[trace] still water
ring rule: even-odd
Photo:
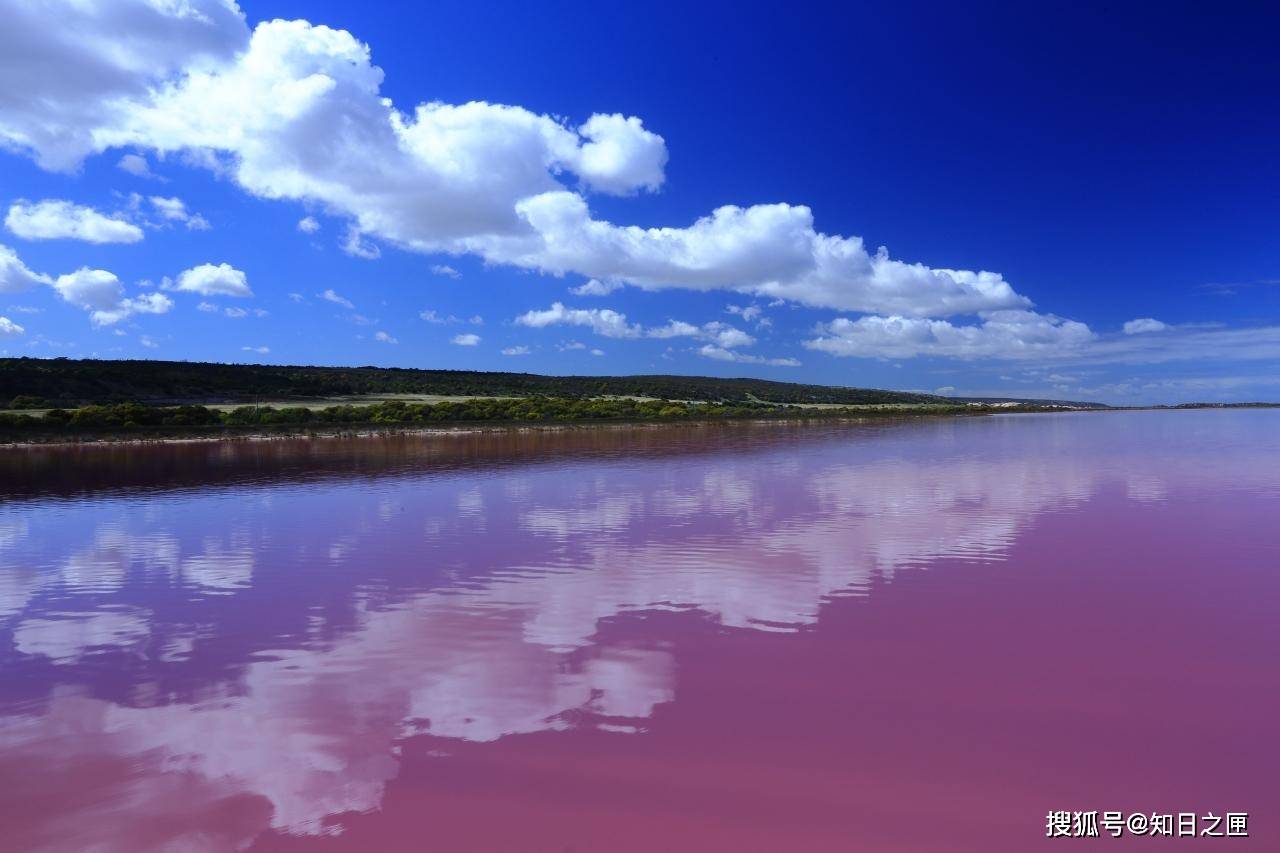
[[[1056,846],[1280,850],[1280,665],[1280,411],[1182,411],[1013,416],[836,426],[761,424],[0,451],[0,848],[16,850],[826,851],[1029,850],[1045,844],[1048,811],[1249,813],[1249,839],[1051,839]]]

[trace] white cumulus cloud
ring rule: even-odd
[[[543,328],[554,325],[572,325],[588,327],[597,334],[607,337],[620,338],[637,338],[643,336],[643,328],[637,324],[628,323],[625,315],[610,309],[593,308],[589,309],[572,309],[559,302],[555,302],[550,308],[543,310],[531,310],[515,319],[516,324],[534,328]]]
[[[53,287],[65,301],[90,313],[91,322],[98,326],[112,325],[134,314],[163,314],[172,309],[173,301],[163,294],[153,292],[130,298],[125,296],[123,286],[116,275],[106,270],[85,268],[60,276],[51,283]]]
[[[48,275],[37,273],[28,268],[12,248],[0,244],[0,293],[13,293],[23,291],[38,284],[51,284],[52,280]]]
[[[212,226],[202,215],[190,213],[184,201],[176,197],[150,196],[149,201],[156,212],[164,221],[182,223],[189,230],[209,230]]]
[[[505,356],[521,356],[530,354],[530,349],[526,346],[514,346],[502,349],[501,354]]]
[[[580,148],[574,170],[591,187],[611,194],[626,195],[641,189],[656,190],[662,185],[668,154],[662,137],[645,129],[640,118],[618,114],[595,114],[577,130],[586,142]]]
[[[99,326],[111,325],[134,314],[165,314],[173,307],[173,301],[163,294],[154,292],[128,298],[118,277],[109,271],[84,267],[76,271],[53,278],[49,275],[35,272],[26,266],[13,250],[0,244],[0,293],[21,291],[36,285],[49,285],[67,302],[89,312],[93,323]]]
[[[0,315],[0,337],[15,336],[23,334],[25,330],[22,326],[15,323],[6,317]]]
[[[717,360],[740,363],[757,364],[775,366],[798,367],[802,363],[793,358],[770,358],[749,354],[742,353],[711,344],[707,344],[699,349],[699,354],[705,357]]]
[[[592,279],[576,287],[570,288],[570,292],[575,295],[582,296],[606,296],[621,288],[623,285],[617,282],[603,282],[597,279]]]
[[[225,263],[215,264],[205,263],[179,273],[176,284],[171,285],[171,289],[184,292],[196,293],[205,296],[223,296],[245,298],[253,295],[248,285],[246,273]]]
[[[804,342],[805,347],[839,356],[904,358],[916,356],[941,356],[960,359],[991,358],[1011,359],[1065,355],[1080,351],[1097,337],[1085,324],[1029,311],[1008,310],[984,313],[978,324],[954,324],[949,321],[897,316],[865,316],[858,319],[839,318],[820,326],[816,337]]]
[[[1152,318],[1138,318],[1124,323],[1123,328],[1123,332],[1128,335],[1162,331],[1168,328],[1167,324]]]
[[[19,201],[10,206],[5,221],[7,229],[19,237],[30,240],[73,239],[97,244],[116,243],[134,243],[143,240],[143,230],[130,222],[101,213],[90,207],[78,205],[69,201],[51,199],[34,203]]]
[[[0,38],[0,140],[51,169],[73,170],[85,157],[112,148],[191,154],[224,172],[252,196],[312,204],[350,223],[343,247],[354,255],[376,257],[380,242],[423,253],[475,254],[492,263],[652,288],[723,289],[839,310],[909,317],[935,317],[1031,307],[998,273],[938,268],[902,262],[854,237],[820,232],[808,206],[784,203],[721,207],[689,224],[644,228],[606,221],[591,214],[588,193],[626,195],[663,186],[667,144],[638,117],[602,111],[576,125],[520,107],[477,101],[457,105],[425,100],[411,110],[397,108],[382,92],[383,75],[368,47],[348,32],[302,21],[267,20],[250,30],[233,3],[210,0],[159,3],[146,0],[24,0],[9,11]]]
[[[664,326],[652,328],[647,331],[646,336],[656,338],[691,337],[710,340],[715,346],[726,349],[749,346],[755,343],[755,338],[740,329],[718,321],[707,322],[700,327],[685,322],[672,320]]]
[[[480,336],[470,333],[456,335],[452,338],[450,343],[460,346],[475,346],[479,344],[481,340]]]
[[[756,339],[739,329],[718,321],[709,322],[699,326],[680,320],[669,320],[665,325],[646,328],[639,324],[630,323],[624,314],[607,308],[578,309],[566,307],[563,303],[555,302],[549,309],[531,310],[515,318],[515,324],[536,328],[543,328],[555,325],[585,326],[603,337],[636,339],[643,337],[661,339],[688,337],[709,341],[718,347],[726,349],[753,345]]]

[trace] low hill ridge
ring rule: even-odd
[[[549,396],[569,398],[631,396],[678,400],[848,405],[954,403],[958,400],[927,394],[877,389],[806,384],[758,379],[668,375],[603,376],[550,376],[526,373],[404,368],[230,364],[181,361],[7,358],[0,360],[0,408],[15,398],[38,398],[56,406],[126,401],[154,404],[252,402],[263,399],[286,400],[397,394],[456,396]],[[1086,402],[1069,405],[1095,406]]]

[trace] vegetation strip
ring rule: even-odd
[[[402,368],[259,365],[140,360],[127,360],[0,358],[0,407],[15,398],[36,402],[27,408],[71,407],[89,403],[143,402],[153,405],[240,403],[386,395],[424,395],[480,397],[548,397],[570,399],[631,396],[645,398],[743,403],[868,405],[877,404],[956,404],[957,400],[924,393],[793,383],[758,379],[660,375],[616,376],[550,376],[522,373]]]
[[[105,405],[92,405],[74,410],[54,409],[42,414],[0,413],[0,435],[11,440],[111,437],[162,437],[172,435],[242,434],[247,430],[314,429],[326,431],[366,427],[407,429],[470,424],[511,424],[711,421],[737,419],[821,420],[858,418],[981,414],[994,411],[1041,411],[1035,407],[937,406],[896,409],[825,408],[818,409],[762,404],[723,404],[624,399],[572,399],[545,397],[528,397],[516,399],[488,398],[430,404],[419,404],[394,401],[365,405],[342,405],[323,408],[242,406],[226,412],[200,405],[150,406],[134,402]]]

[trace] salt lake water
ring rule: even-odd
[[[1280,411],[1232,410],[1021,415],[828,425],[739,424],[0,450],[0,848],[11,850],[819,851],[1032,850],[1044,845],[1280,850]],[[1249,813],[1249,838],[1045,838],[1051,811]]]

